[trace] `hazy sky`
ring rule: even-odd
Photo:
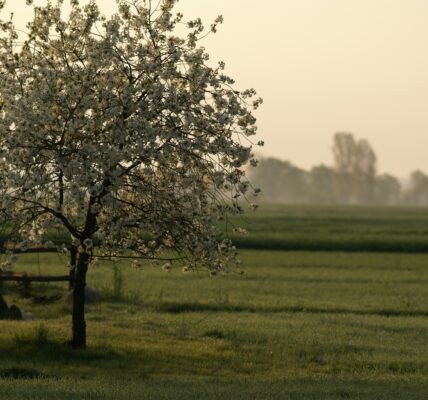
[[[403,176],[418,167],[428,172],[428,0],[180,0],[178,8],[189,18],[200,17],[209,25],[218,14],[223,14],[225,21],[217,33],[203,42],[213,61],[225,60],[228,74],[235,78],[240,88],[255,87],[265,102],[257,112],[260,138],[267,142],[261,154],[287,159],[304,168],[321,163],[332,164],[331,148],[332,136],[336,131],[347,131],[368,139],[377,152],[380,170]],[[9,0],[8,10],[14,9],[18,20],[24,27],[25,11],[24,0]],[[112,11],[115,0],[99,0],[98,4],[104,12]]]

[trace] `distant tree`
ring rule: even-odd
[[[335,186],[336,174],[335,170],[327,166],[323,165],[319,165],[312,168],[309,173],[308,194],[308,201],[312,203],[321,204],[332,204],[336,202]]]
[[[376,171],[376,156],[374,151],[368,141],[364,139],[356,141],[351,133],[338,133],[334,135],[333,152],[335,162],[337,190],[340,202],[349,203],[371,203],[374,199],[374,191]]]
[[[274,158],[269,158],[260,158],[257,169],[251,169],[248,171],[249,177],[253,185],[261,189],[261,193],[260,197],[263,201],[272,202],[282,202],[284,201],[283,197],[284,183],[281,178],[281,175],[284,161]]]
[[[376,165],[377,159],[374,151],[369,143],[366,139],[360,139],[357,143],[357,153],[355,171],[359,201],[363,203],[371,203],[374,201],[375,191]]]
[[[343,173],[352,174],[355,169],[356,160],[357,156],[357,145],[354,138],[353,134],[349,133],[336,133],[334,136],[333,148],[332,148],[334,157],[335,167],[339,172]]]
[[[248,138],[256,133],[255,120],[250,110],[257,107],[261,101],[248,102],[255,90],[240,92],[233,88],[233,80],[224,74],[222,62],[216,69],[207,65],[208,55],[197,43],[206,32],[199,19],[186,23],[190,33],[184,38],[178,37],[173,28],[183,20],[180,14],[173,15],[174,0],[142,0],[118,1],[118,13],[108,19],[100,15],[94,0],[82,8],[77,0],[70,0],[71,12],[67,20],[61,16],[62,0],[34,8],[34,18],[28,25],[28,37],[20,44],[13,22],[1,22],[0,55],[0,98],[2,117],[0,121],[0,182],[4,216],[15,220],[23,235],[29,236],[33,227],[40,233],[58,225],[67,230],[73,239],[71,248],[76,254],[73,306],[73,347],[86,346],[85,300],[84,291],[88,267],[94,255],[116,256],[122,255],[154,259],[165,249],[186,257],[188,268],[207,267],[214,273],[227,268],[228,263],[233,263],[235,251],[228,241],[220,241],[212,222],[228,212],[240,212],[239,198],[250,187],[242,169],[247,162],[255,163]],[[218,18],[211,31],[222,21]]]
[[[288,161],[284,161],[274,158],[261,158],[257,168],[251,171],[249,177],[253,185],[262,188],[261,199],[268,202],[297,203],[307,201],[307,183],[308,181],[307,172],[295,166]]]
[[[283,193],[285,202],[290,203],[303,203],[307,202],[308,190],[308,176],[307,172],[303,169],[297,167],[290,162],[284,160],[283,165],[280,177],[283,187]]]
[[[383,174],[375,177],[375,201],[377,204],[390,205],[398,205],[401,201],[401,185],[398,179],[391,175],[387,174]]]
[[[355,179],[354,172],[356,153],[356,145],[354,137],[351,133],[337,133],[334,137],[333,148],[334,162],[336,174],[335,179],[335,192],[339,203],[351,203],[355,201]]]
[[[412,172],[410,179],[410,184],[408,188],[404,194],[404,200],[407,204],[418,205],[428,205],[428,176],[420,170],[415,170],[417,171]]]

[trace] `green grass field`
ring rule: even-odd
[[[21,298],[18,285],[10,283],[1,288],[8,303],[14,302],[38,319],[34,321],[0,321],[0,399],[314,399],[356,399],[360,400],[389,399],[428,399],[428,254],[405,252],[346,252],[339,246],[328,251],[282,251],[243,249],[240,254],[246,274],[211,277],[201,272],[183,274],[179,267],[168,273],[148,265],[141,270],[134,270],[125,262],[116,265],[122,273],[123,282],[114,277],[114,264],[107,262],[92,268],[88,277],[89,286],[97,288],[103,296],[101,303],[87,306],[88,346],[87,351],[73,351],[64,344],[70,336],[70,307],[64,299],[40,305],[41,298],[66,294],[66,284],[33,284],[31,298]],[[335,223],[324,225],[325,220],[342,221],[336,226],[364,240],[367,230],[381,238],[387,231],[399,242],[406,234],[424,237],[423,227],[428,221],[425,209],[388,209],[383,212],[365,208],[271,207],[249,218],[259,229],[259,238],[270,231],[286,242],[288,236],[309,234],[311,224],[321,232],[333,232]],[[58,255],[27,255],[19,255],[17,271],[64,274],[67,260]],[[340,243],[341,234],[333,235],[336,243]]]
[[[255,212],[250,212],[239,217],[232,218],[229,224],[223,224],[223,229],[228,231],[236,244],[242,248],[282,250],[339,251],[398,252],[417,253],[428,253],[428,208],[392,207],[333,206],[291,205],[263,205]],[[234,225],[244,227],[250,232],[244,237],[234,234],[232,229]]]

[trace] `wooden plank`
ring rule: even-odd
[[[14,254],[18,254],[37,253],[58,253],[58,248],[54,247],[55,248],[47,248],[43,247],[37,248],[39,247],[33,248],[27,248],[25,249],[9,247],[7,248],[0,247],[0,254],[4,254],[8,252],[10,252]]]
[[[18,274],[0,274],[0,281],[6,281],[29,282],[51,282],[70,281],[74,279],[68,275],[58,276],[49,276]]]

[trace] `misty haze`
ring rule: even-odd
[[[249,168],[247,172],[252,184],[261,189],[258,201],[272,203],[310,204],[391,205],[413,205],[419,206],[428,205],[428,176],[420,170],[413,171],[408,178],[402,179],[386,173],[378,174],[377,159],[375,151],[366,139],[356,139],[352,133],[336,133],[333,139],[332,149],[334,164],[329,166],[323,164],[314,166],[309,170],[302,169],[288,161],[270,157],[266,158],[261,157],[257,168]]]

